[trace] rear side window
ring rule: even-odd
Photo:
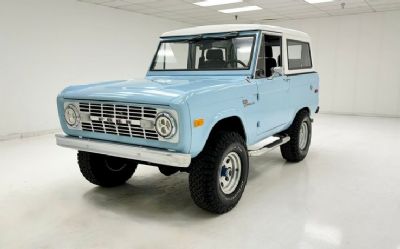
[[[289,70],[304,69],[311,68],[312,66],[310,47],[309,43],[295,40],[287,40],[288,58],[288,66]]]

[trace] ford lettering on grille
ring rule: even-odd
[[[86,131],[110,134],[122,136],[126,136],[142,138],[146,139],[159,140],[159,137],[154,127],[154,123],[157,112],[156,108],[137,105],[125,104],[114,104],[99,102],[80,102],[79,107],[82,117],[82,130]]]

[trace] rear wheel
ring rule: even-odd
[[[120,185],[125,183],[132,176],[136,169],[138,164],[136,161],[128,159],[115,157],[99,154],[87,152],[79,151],[78,154],[78,162],[82,175],[90,182],[96,185],[104,187],[112,187]]]
[[[288,161],[293,162],[298,162],[304,159],[308,152],[311,141],[312,131],[312,126],[310,117],[308,111],[302,109],[296,116],[290,128],[286,131],[290,137],[290,141],[280,147],[282,156]]]
[[[232,132],[218,132],[210,138],[201,154],[193,160],[190,168],[189,185],[192,198],[198,206],[210,212],[221,214],[229,211],[237,205],[244,191],[245,186],[247,182],[248,170],[248,156],[244,140],[238,133]]]

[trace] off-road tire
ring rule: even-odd
[[[197,206],[205,210],[214,213],[220,214],[228,212],[237,205],[244,191],[247,181],[249,166],[248,159],[248,155],[245,142],[242,136],[235,132],[220,131],[218,132],[212,133],[203,150],[197,157],[192,160],[189,171],[189,185],[191,196]],[[241,173],[238,184],[232,193],[228,195],[222,192],[219,180],[219,168],[222,163],[222,161],[230,152],[234,152],[239,156],[241,163]]]
[[[137,167],[137,162],[133,160],[115,157],[99,154],[87,152],[79,151],[78,154],[78,162],[82,175],[90,182],[96,185],[104,187],[112,187],[124,184],[131,177],[135,171]]]
[[[281,153],[283,158],[290,162],[298,162],[303,160],[307,155],[311,141],[312,133],[312,125],[310,117],[308,111],[304,110],[300,110],[302,111],[298,112],[292,124],[286,132],[290,137],[290,141],[287,143],[280,146]],[[306,146],[302,150],[299,145],[300,135],[301,124],[302,125],[304,121],[307,125],[308,129],[308,137]]]
[[[167,166],[160,166],[158,167],[160,172],[161,173],[166,176],[169,176],[178,172],[179,172],[179,168],[175,167]]]

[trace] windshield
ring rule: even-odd
[[[236,36],[234,37],[227,36],[223,37],[208,37],[210,38],[197,37],[188,40],[162,41],[159,46],[155,57],[152,64],[151,71],[186,70],[190,71],[199,70],[246,70],[250,68],[251,60],[253,51],[255,36]]]

